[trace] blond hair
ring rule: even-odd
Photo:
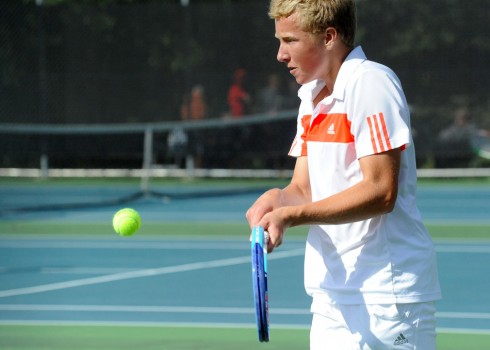
[[[354,46],[356,27],[356,9],[354,0],[271,0],[269,11],[269,15],[272,19],[276,19],[288,17],[294,13],[298,13],[298,22],[300,29],[313,34],[317,34],[324,33],[328,27],[332,27],[336,29],[344,43],[350,47]]]

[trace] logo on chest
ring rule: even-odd
[[[320,114],[313,119],[309,128],[307,136],[307,141],[341,143],[349,143],[354,142],[354,136],[352,135],[350,130],[351,124],[347,118],[347,114],[342,114]]]

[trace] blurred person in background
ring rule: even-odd
[[[233,82],[228,91],[227,98],[228,105],[229,109],[229,115],[233,118],[240,118],[245,115],[250,113],[251,98],[245,86],[245,82],[247,73],[245,69],[239,67],[234,73]]]
[[[461,168],[468,167],[475,156],[475,149],[474,140],[480,136],[489,136],[487,131],[478,128],[473,122],[468,107],[460,107],[455,110],[452,123],[438,134],[435,153],[435,166],[438,168]]]
[[[267,78],[267,84],[263,88],[259,90],[258,97],[259,108],[258,112],[273,115],[280,111],[282,108],[283,101],[283,97],[280,90],[280,80],[278,74],[270,74]]]
[[[306,225],[310,227],[305,251],[304,276],[305,289],[312,298],[311,311],[313,316],[310,334],[310,350],[342,349],[436,349],[435,306],[434,301],[440,298],[440,293],[434,247],[416,205],[416,174],[415,155],[411,133],[409,109],[399,80],[391,69],[367,59],[361,47],[355,47],[356,13],[354,0],[271,0],[269,14],[275,21],[275,36],[279,41],[278,60],[286,65],[290,73],[301,86],[298,93],[300,100],[296,135],[289,154],[297,159],[291,183],[284,188],[271,189],[258,198],[245,214],[250,226],[260,225],[269,232],[268,250],[272,251],[282,243],[286,229],[293,226]]]
[[[205,100],[204,93],[204,88],[200,85],[196,85],[191,89],[190,98],[187,94],[184,95],[181,107],[181,120],[185,121],[192,120],[199,120],[204,119],[207,115],[207,104]]]
[[[193,166],[197,168],[201,167],[204,150],[203,138],[202,131],[184,131],[182,128],[178,128],[171,131],[168,140],[168,145],[170,152],[175,156],[177,165],[182,166],[184,161],[190,157],[192,157]],[[182,100],[180,115],[182,121],[198,121],[207,118],[207,105],[205,97],[204,89],[202,85],[194,85],[189,96],[189,94],[185,94]]]

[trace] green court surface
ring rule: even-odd
[[[288,350],[308,349],[308,330],[285,329],[272,331],[270,343],[262,344],[257,341],[255,329],[209,328],[114,327],[102,326],[98,327],[92,326],[0,326],[0,349],[5,350],[131,350],[137,349],[154,350],[245,350],[261,349]],[[466,334],[447,334],[443,333],[438,335],[437,346],[438,350],[481,350],[490,348],[490,335]]]
[[[220,242],[223,238],[246,242],[249,230],[243,213],[256,197],[256,193],[235,196],[177,200],[150,198],[130,202],[79,207],[61,206],[53,210],[11,211],[11,208],[42,205],[47,201],[71,201],[87,198],[96,202],[107,197],[115,198],[139,189],[137,180],[56,180],[41,181],[0,179],[0,240],[5,242],[4,250],[16,245],[18,252],[28,251],[24,258],[36,257],[27,250],[34,246],[25,246],[30,239],[37,245],[41,242],[61,242],[68,247],[73,266],[90,266],[74,261],[74,242],[89,241],[90,245],[129,242],[166,242],[170,240]],[[36,294],[28,299],[4,299],[0,304],[4,308],[0,315],[0,350],[122,350],[126,349],[201,350],[308,349],[308,319],[300,327],[271,324],[271,341],[267,344],[259,344],[254,323],[215,324],[210,320],[197,326],[193,319],[190,323],[153,322],[149,318],[129,323],[104,321],[97,317],[109,317],[98,312],[94,318],[68,321],[49,316],[35,318],[41,311],[21,312],[8,311],[9,307],[44,306],[73,303],[77,306],[83,303],[77,296],[89,297],[80,290],[67,290],[68,302],[55,298],[65,294]],[[489,179],[472,181],[420,181],[420,202],[429,232],[440,248],[441,275],[449,290],[443,302],[437,343],[439,350],[477,350],[490,349],[490,332],[486,327],[490,319],[488,303],[479,298],[486,293],[476,293],[476,302],[465,294],[474,291],[467,287],[477,279],[484,290],[489,284],[476,276],[488,276],[488,263],[490,254]],[[284,185],[283,181],[171,181],[154,181],[152,185],[156,190],[183,192],[190,188],[197,193],[203,190],[253,189]],[[143,226],[133,239],[122,239],[116,236],[111,226],[111,216],[121,205],[135,207],[142,214]],[[34,271],[15,268],[14,257],[10,260],[0,257],[0,277],[10,283],[30,283],[21,277]],[[288,231],[287,237],[300,246],[307,233],[307,228],[295,228]],[[101,290],[100,298],[103,305],[119,304],[112,299],[119,289]],[[172,305],[172,300],[148,300],[149,305],[157,307]],[[457,266],[457,261],[473,260],[473,265]],[[159,255],[153,266],[165,265]],[[59,278],[54,275],[38,275],[34,278]],[[127,305],[136,305],[135,297],[130,297]],[[118,287],[116,283],[108,283],[100,287]],[[301,270],[301,257],[297,257],[298,272]],[[137,286],[142,282],[125,284],[126,287]],[[249,265],[242,267],[247,278]],[[472,301],[466,310],[464,304],[467,300]],[[238,250],[237,256],[243,256],[246,252]],[[79,255],[83,257],[88,251],[83,249]],[[1,268],[12,263],[13,269]],[[95,291],[90,297],[97,298],[99,294]],[[197,261],[209,259],[198,257],[195,251]],[[64,279],[80,279],[76,275]],[[223,250],[215,254],[230,253]],[[135,293],[146,289],[136,288]],[[226,258],[220,255],[212,259]],[[184,211],[190,219],[182,216]],[[9,288],[0,286],[0,290]],[[280,275],[275,281],[280,282]]]
[[[33,235],[40,236],[47,235],[51,236],[55,235],[64,236],[99,236],[112,234],[112,230],[111,222],[101,223],[93,223],[75,222],[69,223],[50,221],[0,221],[0,235]],[[152,222],[144,224],[138,234],[138,236],[143,236],[148,238],[154,236],[183,236],[205,238],[205,237],[230,236],[230,233],[237,233],[242,232],[247,229],[246,223],[221,223],[195,222],[191,223],[171,222],[159,223]],[[426,224],[427,228],[434,239],[490,239],[490,229],[488,225],[480,224]],[[302,227],[288,229],[287,236],[296,238],[306,237],[307,228]]]

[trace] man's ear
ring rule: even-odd
[[[328,46],[334,43],[337,39],[338,38],[338,34],[337,30],[333,27],[329,27],[325,30],[324,37],[324,42],[325,46]]]

